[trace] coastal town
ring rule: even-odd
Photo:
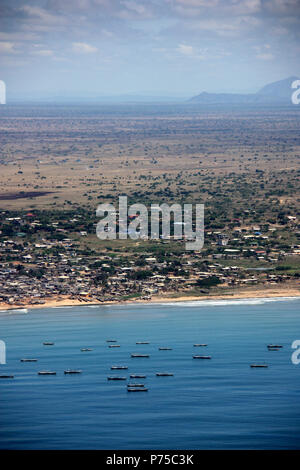
[[[269,107],[263,111],[238,108],[229,113],[192,107],[171,107],[160,104],[146,109],[142,106],[124,107],[48,107],[4,108],[1,129],[3,143],[0,160],[0,300],[2,308],[68,303],[72,304],[145,301],[166,298],[209,298],[248,295],[278,295],[299,294],[300,252],[299,201],[299,116],[288,109]],[[100,219],[96,214],[97,207],[105,202],[116,207],[119,196],[127,196],[129,206],[142,203],[148,210],[155,204],[204,205],[204,247],[191,251],[186,249],[186,239],[174,240],[174,220],[169,237],[154,239],[98,239],[96,229]],[[128,217],[127,223],[134,222],[134,213]]]
[[[234,220],[235,226],[230,230],[206,230],[204,248],[200,251],[185,251],[185,240],[137,240],[113,241],[107,242],[96,238],[97,218],[83,213],[75,214],[53,213],[46,216],[45,212],[1,211],[0,246],[0,304],[19,308],[26,305],[43,305],[54,299],[80,303],[97,303],[145,300],[162,297],[218,295],[235,292],[242,288],[278,287],[284,289],[290,286],[296,288],[299,280],[299,266],[300,244],[282,245],[277,233],[284,229],[294,234],[295,238],[300,238],[299,223],[295,216],[287,216],[285,225],[245,225],[241,219]]]
[[[31,466],[35,456],[61,463],[61,457],[81,458],[86,466],[90,451],[101,468],[122,465],[139,470],[157,466],[204,465],[203,456],[227,460],[231,467],[235,456],[248,460],[282,455],[287,466],[289,454],[300,450],[300,165],[300,0],[0,0],[0,452],[12,462],[15,455]]]

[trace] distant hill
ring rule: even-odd
[[[203,92],[200,94],[191,98],[188,102],[203,104],[257,104],[263,103],[276,104],[291,104],[291,96],[293,91],[290,85],[296,80],[300,79],[294,75],[289,78],[271,83],[266,85],[256,93],[248,94],[220,93],[211,93]]]

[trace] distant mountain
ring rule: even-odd
[[[213,93],[203,92],[196,96],[192,97],[189,101],[194,103],[213,104],[224,104],[228,103],[233,104],[238,104],[249,103],[253,102],[253,94],[244,94],[222,93]]]
[[[291,96],[293,92],[291,85],[295,80],[299,80],[299,78],[294,76],[289,77],[289,78],[268,84],[261,89],[257,93],[247,94],[221,93],[211,93],[203,92],[200,94],[191,98],[188,102],[203,104],[257,104],[263,103],[276,104],[291,104]]]
[[[299,80],[299,78],[295,76],[288,77],[290,78],[279,81],[271,83],[265,86],[255,94],[260,97],[276,99],[281,100],[290,100],[292,92],[291,85],[295,80]]]

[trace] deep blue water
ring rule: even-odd
[[[300,367],[291,363],[291,343],[300,337],[300,300],[244,300],[246,301],[190,302],[184,304],[108,306],[40,309],[29,310],[28,314],[0,313],[0,338],[7,343],[7,365],[0,365],[0,374],[16,374],[13,380],[0,380],[0,448],[5,449],[267,449],[300,449]],[[129,377],[129,373],[146,373],[147,393],[127,393],[126,382],[107,382],[108,375],[120,375]],[[68,368],[82,369],[82,375],[65,376],[63,372]],[[47,369],[58,371],[56,376],[38,376],[37,371]],[[282,350],[271,352],[265,346],[270,343],[278,343],[284,346]],[[268,369],[250,369],[250,363],[268,363]],[[128,365],[128,371],[110,371],[110,365]],[[150,353],[150,358],[132,359],[130,353]],[[107,339],[117,339],[121,348],[108,348]],[[38,363],[20,363],[22,357],[38,357]],[[194,360],[193,354],[212,355],[212,360]],[[174,377],[156,377],[155,372],[173,372]],[[208,343],[207,348],[194,348],[193,343]],[[56,345],[47,347],[42,345],[43,341],[54,341]],[[158,351],[159,346],[173,347],[172,351]],[[136,341],[150,341],[150,345],[135,345]],[[81,347],[93,348],[92,352],[80,352]]]

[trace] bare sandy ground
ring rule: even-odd
[[[267,288],[239,290],[234,292],[225,292],[222,294],[215,294],[196,296],[187,295],[177,296],[154,296],[148,300],[131,299],[126,301],[112,301],[100,302],[94,299],[86,299],[86,301],[80,301],[76,299],[71,299],[67,297],[63,297],[46,299],[44,304],[40,304],[32,305],[25,302],[21,305],[13,305],[0,302],[0,310],[31,308],[42,308],[87,305],[107,305],[139,303],[160,303],[209,300],[230,300],[235,299],[258,298],[294,297],[300,297],[300,288],[283,286],[277,287]]]
[[[250,291],[242,292],[231,294],[230,293],[221,295],[196,296],[185,296],[173,298],[167,297],[153,298],[149,301],[153,303],[158,302],[179,302],[190,301],[213,300],[226,300],[230,299],[263,298],[290,297],[300,297],[300,291],[295,289],[289,289],[280,291],[279,290],[261,291]]]

